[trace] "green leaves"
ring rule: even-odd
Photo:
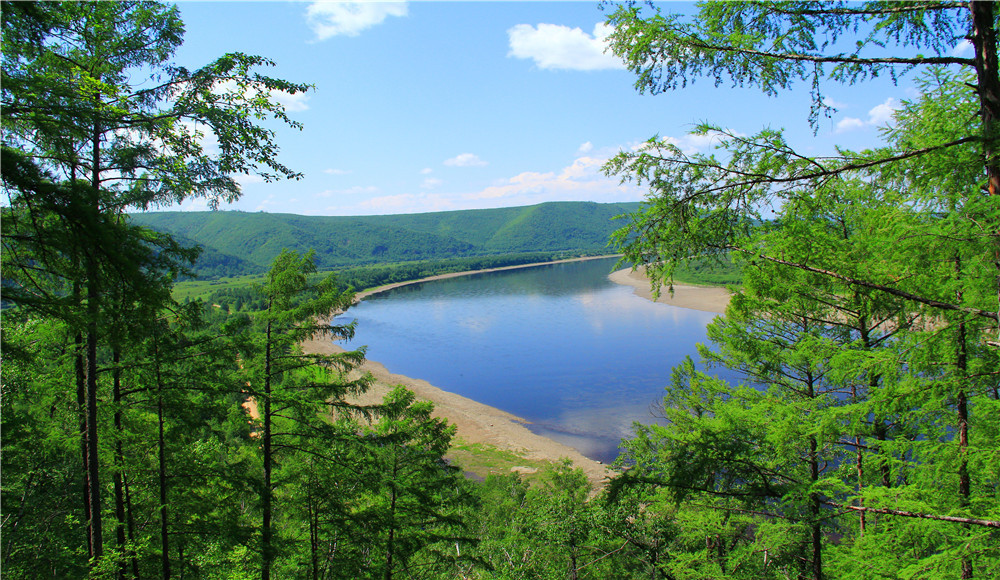
[[[648,265],[655,282],[669,281],[678,263],[726,251],[742,266],[743,282],[725,315],[707,328],[712,345],[699,348],[703,362],[739,372],[748,386],[730,386],[687,363],[676,370],[664,400],[664,424],[637,427],[637,437],[626,444],[629,469],[621,481],[663,485],[685,513],[704,507],[754,511],[754,542],[803,576],[853,575],[847,562],[873,559],[872,574],[882,577],[970,576],[996,567],[997,552],[980,543],[987,535],[939,518],[950,513],[990,515],[997,473],[985,467],[998,443],[990,414],[996,402],[995,378],[1000,360],[990,342],[996,324],[999,215],[994,196],[985,195],[989,175],[995,177],[992,128],[974,120],[995,118],[991,88],[997,75],[979,62],[948,55],[958,36],[966,34],[992,55],[997,51],[981,21],[969,31],[968,6],[948,3],[706,3],[691,22],[676,16],[642,16],[635,7],[621,7],[610,19],[620,24],[613,46],[639,75],[639,86],[650,90],[675,89],[699,75],[754,86],[771,95],[799,80],[813,82],[812,124],[823,109],[820,81],[850,84],[923,66],[920,97],[904,102],[883,132],[888,146],[858,153],[839,149],[836,157],[816,158],[796,153],[779,132],[766,129],[748,138],[706,124],[696,134],[718,136],[713,154],[687,154],[657,137],[638,151],[619,153],[604,169],[650,188],[649,200],[615,239],[629,261]],[[892,546],[897,562],[878,562],[878,544]],[[942,63],[970,67],[969,73],[938,68]],[[840,48],[849,34],[858,38],[849,52]],[[825,543],[836,529],[838,547]],[[913,56],[914,48],[934,54]]]

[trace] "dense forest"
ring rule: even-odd
[[[347,217],[235,212],[161,212],[132,214],[133,222],[170,235],[179,242],[202,247],[204,251],[194,269],[200,278],[263,273],[282,249],[304,252],[315,250],[317,267],[324,270],[363,265],[545,252],[590,255],[608,252],[609,239],[619,224],[613,218],[637,210],[638,203],[602,204],[587,202],[551,202],[527,207],[425,213],[421,214]]]
[[[311,88],[266,75],[267,58],[232,52],[193,71],[170,63],[184,36],[177,8],[153,2],[4,2],[2,83],[3,275],[2,456],[0,562],[5,578],[440,578],[887,579],[988,578],[1000,576],[1000,160],[997,149],[1000,101],[994,5],[989,2],[865,3],[803,2],[705,3],[690,17],[632,3],[607,6],[612,49],[637,76],[636,89],[659,95],[705,77],[777,94],[803,82],[813,89],[813,124],[824,112],[825,83],[859,84],[876,75],[914,75],[922,94],[901,104],[880,148],[817,158],[797,152],[776,129],[745,137],[707,124],[697,130],[717,137],[716,155],[689,154],[659,137],[609,160],[605,172],[646,186],[649,195],[612,238],[618,249],[662,283],[711,259],[735,261],[743,277],[728,311],[708,326],[710,343],[667,378],[660,425],[637,426],[606,488],[595,491],[571,464],[551,464],[529,479],[514,473],[472,480],[445,459],[456,431],[404,388],[394,389],[379,405],[352,405],[349,395],[369,388],[371,377],[354,372],[365,352],[305,355],[297,345],[306,337],[348,338],[355,329],[325,325],[323,315],[352,304],[352,285],[326,270],[321,251],[273,246],[261,255],[208,244],[196,228],[145,227],[139,212],[196,196],[218,205],[241,195],[232,174],[257,172],[270,182],[296,175],[279,161],[272,125],[296,125],[267,94]],[[448,251],[512,251],[528,241],[541,251],[545,232],[507,227],[500,211],[475,224],[433,216],[395,216],[364,231],[395,241],[384,253],[404,252],[417,237],[446,240]],[[192,242],[207,246],[202,258],[263,269],[262,282],[247,289],[238,309],[175,300],[172,285],[198,268]],[[198,122],[218,136],[218,151],[208,152],[183,123]],[[526,224],[559,206],[509,209]],[[737,386],[711,374],[723,366],[746,378]],[[277,219],[256,214],[204,214],[196,218]],[[952,52],[965,38],[974,46],[971,58]],[[851,34],[849,52],[832,41]]]

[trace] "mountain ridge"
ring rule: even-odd
[[[231,276],[236,268],[247,274],[263,273],[282,249],[303,251],[315,250],[317,267],[322,270],[372,264],[537,252],[574,252],[592,254],[606,250],[611,233],[623,225],[611,218],[638,210],[639,202],[606,203],[586,202],[546,202],[541,204],[504,208],[367,216],[308,216],[295,214],[231,211],[182,212],[154,212],[130,214],[133,223],[170,234],[187,243],[201,245],[204,250],[195,270],[200,277]]]

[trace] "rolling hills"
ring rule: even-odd
[[[318,216],[230,211],[202,212],[155,212],[131,214],[134,223],[170,234],[186,245],[201,245],[204,251],[195,270],[201,278],[262,273],[283,248],[300,251],[315,250],[317,267],[322,270],[361,265],[533,252],[571,252],[594,254],[606,251],[611,232],[625,224],[612,220],[615,216],[636,211],[639,203],[550,202],[531,206],[507,208],[377,216]]]

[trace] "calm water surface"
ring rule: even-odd
[[[441,388],[512,413],[530,421],[529,429],[576,448],[589,457],[607,462],[617,457],[619,440],[630,435],[633,421],[654,422],[651,408],[660,400],[672,367],[688,355],[695,355],[695,344],[705,341],[705,325],[716,315],[652,302],[634,295],[632,288],[615,284],[606,279],[616,259],[602,259],[459,277],[411,285],[371,296],[336,321],[358,320],[357,335],[349,346],[368,345],[367,357],[386,366],[391,372],[425,380]]]

